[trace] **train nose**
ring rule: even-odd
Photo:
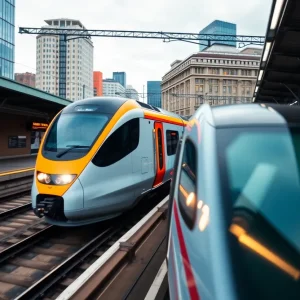
[[[77,178],[68,190],[61,196],[54,195],[48,194],[36,194],[36,205],[34,209],[34,213],[39,217],[47,216],[48,218],[59,221],[67,221],[70,213],[72,214],[75,211],[81,211],[83,208],[84,197],[83,190],[82,186],[78,178]]]

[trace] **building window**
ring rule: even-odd
[[[208,68],[208,74],[220,74],[220,70],[217,68]]]
[[[200,79],[199,78],[195,79],[195,84],[204,84],[204,79]]]
[[[170,156],[175,154],[176,153],[177,145],[179,138],[179,133],[176,131],[172,131],[168,130],[166,131],[167,143],[167,155]]]
[[[229,69],[223,69],[223,75],[229,75]]]
[[[139,118],[136,118],[129,121],[124,124],[119,128],[106,140],[97,153],[92,161],[96,166],[101,167],[105,167],[113,164],[125,157],[129,154],[136,149],[139,143],[139,130],[140,132]]]
[[[188,228],[192,229],[194,225],[196,217],[197,203],[197,189],[196,185],[197,173],[197,153],[195,145],[188,139],[187,139],[184,145],[184,149],[182,161],[181,166],[181,170],[179,182],[178,199],[180,211],[185,222]]]
[[[195,73],[198,74],[204,74],[204,68],[195,68]]]

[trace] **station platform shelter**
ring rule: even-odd
[[[18,169],[30,167],[35,161],[35,157],[38,151],[40,143],[44,133],[54,116],[67,105],[71,103],[71,101],[51,94],[25,85],[20,84],[12,80],[0,76],[0,167],[0,172],[13,168]]]

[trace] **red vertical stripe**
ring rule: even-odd
[[[190,298],[190,299],[195,300],[200,300],[200,297],[198,293],[193,273],[191,267],[190,261],[188,255],[187,249],[185,243],[183,234],[179,218],[177,205],[175,199],[174,200],[174,213],[177,232],[179,241],[180,249],[183,261],[184,268],[187,281],[187,285],[189,290]]]
[[[165,153],[164,133],[163,124],[158,122],[155,122],[154,126],[155,130],[156,140],[156,174],[155,179],[153,185],[153,187],[157,187],[156,186],[163,183],[163,181],[165,174],[166,170]],[[162,152],[163,164],[162,169],[160,169],[159,160],[159,146],[158,129],[160,129],[161,133],[161,144],[162,142],[161,148]]]

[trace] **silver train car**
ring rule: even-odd
[[[167,258],[170,299],[191,300],[231,300],[300,299],[300,237],[300,182],[299,178],[300,162],[300,107],[274,104],[248,104],[228,105],[211,107],[204,103],[196,112],[187,125],[184,133],[178,144],[174,166],[174,175],[170,192],[168,223],[168,243]]]
[[[134,206],[142,196],[171,180],[176,149],[178,141],[182,134],[187,121],[179,116],[141,102],[123,98],[98,97],[74,102],[61,110],[52,121],[42,141],[37,158],[33,184],[31,193],[33,210],[37,216],[41,217],[45,216],[47,222],[58,226],[78,226],[92,223],[115,217]]]

